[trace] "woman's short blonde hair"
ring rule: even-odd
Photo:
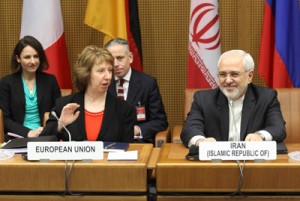
[[[95,62],[104,63],[102,62],[107,62],[114,66],[114,59],[110,52],[104,48],[100,48],[94,45],[92,45],[85,47],[85,48],[81,53],[79,56],[74,68],[75,84],[75,86],[79,89],[77,90],[83,91],[86,89],[89,82],[92,68],[94,66]]]

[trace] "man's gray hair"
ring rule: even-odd
[[[130,51],[128,41],[126,39],[120,38],[117,38],[113,39],[106,43],[104,46],[106,48],[116,45],[123,45],[128,52]]]
[[[249,72],[254,70],[254,65],[255,67],[254,61],[251,55],[248,53],[242,50],[231,50],[224,52],[220,57],[218,63],[218,67],[220,66],[220,62],[223,58],[223,57],[233,54],[238,54],[242,56],[243,58],[243,65],[246,72]]]

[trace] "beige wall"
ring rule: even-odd
[[[186,84],[187,58],[188,34],[189,12],[190,1],[186,0],[139,0],[139,9],[142,40],[144,71],[156,77],[158,81],[168,116],[168,118],[171,128],[176,124],[181,124],[183,120],[183,94]],[[219,8],[221,32],[221,40],[222,52],[231,49],[243,49],[252,54],[256,62],[258,57],[261,29],[261,25],[263,14],[263,0],[219,0]],[[67,46],[70,63],[74,64],[79,53],[84,47],[91,44],[100,45],[104,35],[89,27],[83,23],[87,0],[61,0]],[[19,37],[21,22],[21,18],[22,0],[0,0],[0,58],[1,62],[0,67],[0,77],[10,73],[10,61],[11,53]],[[265,85],[256,73],[254,83]]]

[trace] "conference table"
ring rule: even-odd
[[[300,199],[300,162],[290,160],[287,154],[277,155],[277,159],[257,162],[253,161],[240,162],[238,166],[237,161],[223,161],[219,162],[203,161],[191,161],[184,159],[189,150],[182,144],[164,144],[160,152],[156,167],[156,174],[157,200],[161,201],[198,200],[239,200],[243,199],[256,200],[293,200]],[[287,144],[288,152],[300,150],[300,144]]]
[[[13,158],[4,161],[0,161],[0,200],[72,200],[77,198],[79,200],[122,200],[138,201],[147,200],[147,181],[149,173],[147,165],[152,153],[153,144],[130,144],[128,150],[138,150],[138,160],[134,161],[107,161],[107,153],[104,153],[104,159],[91,161],[76,161],[72,167],[68,181],[66,181],[66,175],[69,171],[72,165],[72,161],[68,162],[65,170],[65,161],[60,161],[31,162],[23,160],[20,154],[16,154]]]

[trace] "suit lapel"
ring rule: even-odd
[[[115,77],[113,77],[110,84],[108,92],[109,90],[113,95],[117,96],[116,82],[114,78]]]
[[[84,92],[80,93],[76,96],[74,98],[74,102],[79,104],[80,105],[79,110],[81,114],[82,115],[79,115],[77,123],[78,130],[79,130],[83,140],[87,140],[87,136],[85,126],[85,120],[84,116],[85,118],[84,109],[84,93],[82,93]]]
[[[136,104],[134,103],[135,97],[140,87],[140,79],[137,73],[133,70],[132,71],[132,72],[129,84],[128,92],[126,101],[132,105]]]
[[[219,112],[219,117],[221,128],[222,140],[226,141],[228,140],[229,132],[229,114],[228,101],[224,94],[220,91],[219,90],[219,94],[217,102],[217,108]]]
[[[21,73],[17,74],[18,75],[14,78],[17,78],[14,80],[17,85],[16,89],[15,89],[16,91],[15,92],[19,95],[20,99],[20,102],[21,104],[24,108],[24,113],[25,111],[25,97],[24,86],[22,82],[22,80]]]
[[[44,88],[44,84],[41,82],[43,82],[41,78],[37,72],[36,74],[36,84],[37,94],[38,106],[39,106],[42,100],[43,94],[46,90]]]
[[[241,140],[243,140],[245,138],[246,132],[249,122],[250,117],[255,105],[255,97],[253,93],[253,91],[251,87],[248,87],[245,97],[243,105],[242,113],[241,126],[241,130],[240,134],[241,136]]]
[[[108,91],[106,98],[106,100],[104,114],[101,128],[97,138],[99,140],[100,136],[104,137],[104,136],[108,134],[107,129],[108,131],[109,125],[114,125],[109,123],[112,121],[113,121],[113,114],[115,111],[114,107],[113,106],[115,102],[115,99],[113,99],[111,94]]]

